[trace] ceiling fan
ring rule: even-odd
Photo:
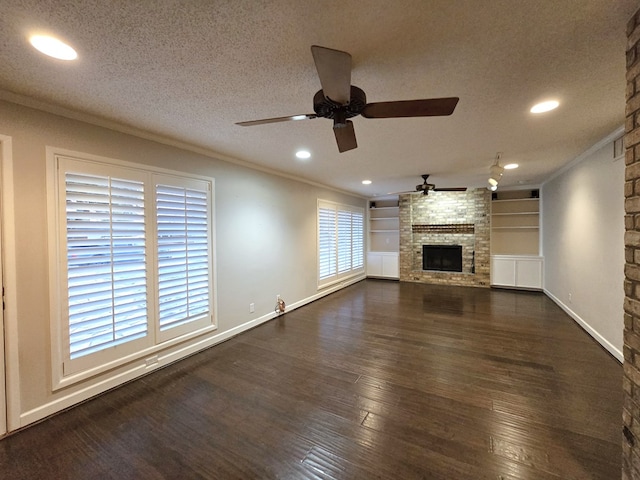
[[[314,45],[311,50],[322,88],[313,97],[314,114],[304,114],[235,123],[241,126],[250,126],[295,120],[314,119],[319,117],[333,119],[333,129],[339,152],[343,152],[357,148],[357,143],[353,123],[347,119],[359,115],[368,118],[387,118],[437,116],[446,116],[452,114],[459,100],[458,97],[367,103],[365,93],[362,89],[351,85],[351,57],[349,53],[320,46]]]
[[[423,184],[416,184],[415,191],[395,192],[396,194],[411,193],[422,192],[423,195],[428,195],[428,191],[456,191],[463,192],[468,189],[465,187],[456,187],[440,188],[436,188],[435,184],[428,183],[429,174],[424,174],[420,176],[424,179]]]

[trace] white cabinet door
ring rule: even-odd
[[[496,258],[492,257],[491,262],[491,284],[499,286],[514,286],[516,279],[516,263],[514,259],[500,258]]]
[[[379,253],[369,252],[367,255],[367,275],[372,276],[382,276],[382,257]]]
[[[387,277],[395,278],[399,278],[398,254],[393,255],[386,255],[382,256],[382,276]]]
[[[516,266],[516,276],[515,287],[532,288],[538,289],[542,288],[542,261],[535,259],[522,259],[517,261]]]

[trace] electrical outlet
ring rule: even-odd
[[[255,311],[255,305],[254,303],[250,303],[249,308],[249,313],[254,313]]]

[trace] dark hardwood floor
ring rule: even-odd
[[[621,443],[622,367],[543,294],[367,280],[285,315],[204,352],[103,395],[0,441],[0,479],[370,479],[523,480],[618,479],[621,475]]]

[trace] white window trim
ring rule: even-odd
[[[215,231],[215,180],[211,177],[186,173],[162,168],[152,167],[146,165],[48,146],[46,150],[47,208],[49,248],[49,274],[51,345],[52,390],[55,391],[121,366],[136,360],[154,355],[162,351],[200,336],[217,330],[217,287]],[[66,259],[62,258],[58,242],[60,237],[59,204],[60,194],[58,182],[57,161],[58,156],[104,165],[104,164],[146,172],[150,175],[163,175],[209,182],[212,189],[210,197],[211,252],[210,254],[212,286],[211,311],[211,324],[180,336],[144,346],[140,349],[113,360],[76,372],[65,375],[63,370],[64,358],[63,340],[66,333],[61,316],[61,303],[59,283],[61,276],[61,265],[66,264]],[[150,265],[150,276],[156,278],[155,267]],[[155,301],[148,311],[155,317]],[[152,324],[149,333],[155,335],[156,327]],[[155,239],[151,238],[151,247],[155,248]]]
[[[362,275],[365,271],[365,261],[364,257],[365,253],[365,233],[364,229],[365,221],[365,214],[363,208],[351,205],[343,204],[322,199],[318,199],[316,211],[316,239],[317,243],[316,250],[316,264],[317,270],[316,274],[318,290],[323,289],[352,278]],[[362,217],[362,237],[363,241],[362,248],[362,265],[359,267],[340,274],[336,263],[336,274],[326,279],[320,279],[320,236],[319,213],[320,208],[336,209],[336,219],[338,210],[348,211],[360,214]],[[337,240],[336,240],[336,261],[338,253]]]

